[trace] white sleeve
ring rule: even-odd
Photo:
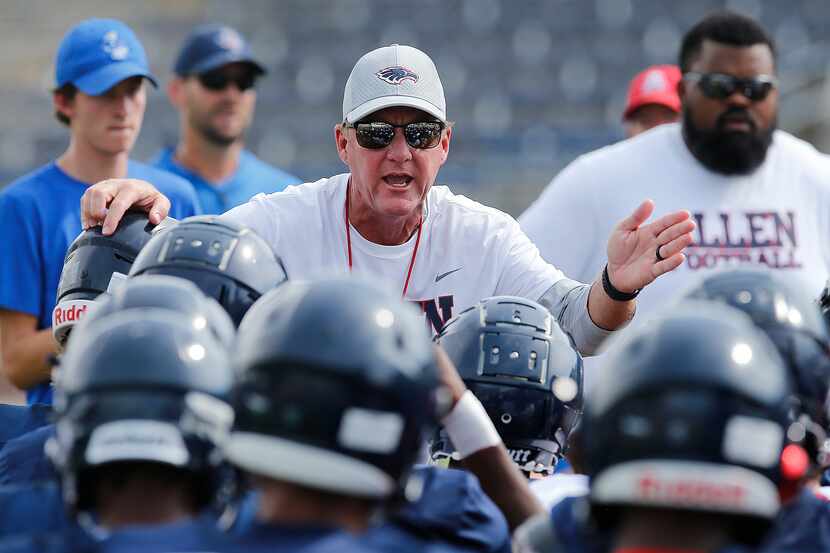
[[[582,157],[570,164],[553,179],[540,196],[519,218],[520,225],[529,238],[535,243],[544,259],[554,264],[572,278],[590,283],[596,276],[596,256],[605,257],[607,236],[601,236],[597,225],[589,161]]]
[[[528,298],[541,303],[549,309],[565,332],[571,335],[578,350],[584,355],[593,355],[601,344],[612,332],[595,325],[588,313],[588,297],[590,290],[590,284],[586,284],[566,278],[562,271],[542,259],[538,249],[529,239],[514,220],[510,217],[508,224],[499,238],[504,245],[502,271],[495,291],[496,295],[510,295]]]

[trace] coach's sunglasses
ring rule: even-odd
[[[759,75],[750,79],[741,79],[728,74],[714,73],[686,72],[683,79],[697,83],[701,91],[706,97],[714,99],[725,99],[738,91],[748,99],[752,101],[763,101],[778,84],[776,77],[768,75]]]
[[[394,138],[396,128],[402,128],[406,142],[410,147],[418,149],[430,149],[438,146],[445,124],[438,121],[430,122],[415,122],[404,125],[395,125],[384,122],[372,122],[344,123],[344,128],[354,128],[357,142],[361,147],[369,149],[381,149],[390,145]]]
[[[254,87],[257,76],[254,72],[246,72],[233,75],[219,69],[220,70],[211,71],[198,75],[197,77],[202,86],[208,90],[217,91],[224,90],[229,84],[234,83],[240,91],[244,92]]]

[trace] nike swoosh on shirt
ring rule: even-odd
[[[436,275],[435,280],[436,283],[453,273],[454,273],[462,269],[464,267],[460,267],[455,269],[454,269],[444,273],[438,274]]]

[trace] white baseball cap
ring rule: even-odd
[[[389,107],[412,107],[426,112],[442,121],[446,122],[446,110],[444,92],[436,67],[428,55],[414,47],[393,44],[367,53],[357,61],[346,83],[343,101],[343,120],[352,124],[371,113]]]

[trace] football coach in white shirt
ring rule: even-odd
[[[687,211],[672,212],[646,225],[655,205],[648,199],[613,229],[607,244],[607,269],[591,285],[572,281],[542,257],[511,216],[450,192],[446,186],[432,186],[447,156],[453,132],[446,114],[444,93],[435,65],[425,53],[409,46],[393,45],[370,51],[357,61],[346,83],[343,102],[343,120],[334,127],[336,147],[349,172],[268,195],[261,194],[222,216],[253,228],[281,256],[290,277],[306,279],[350,271],[398,287],[403,297],[420,305],[429,323],[437,332],[448,318],[487,296],[512,295],[537,300],[549,308],[583,354],[592,354],[610,332],[625,325],[634,314],[636,293],[658,277],[684,263],[683,249],[691,243],[694,224]],[[103,224],[104,235],[112,232],[123,213],[133,205],[149,211],[151,221],[158,222],[168,213],[169,201],[148,182],[113,178],[90,187],[81,200],[83,227]]]

